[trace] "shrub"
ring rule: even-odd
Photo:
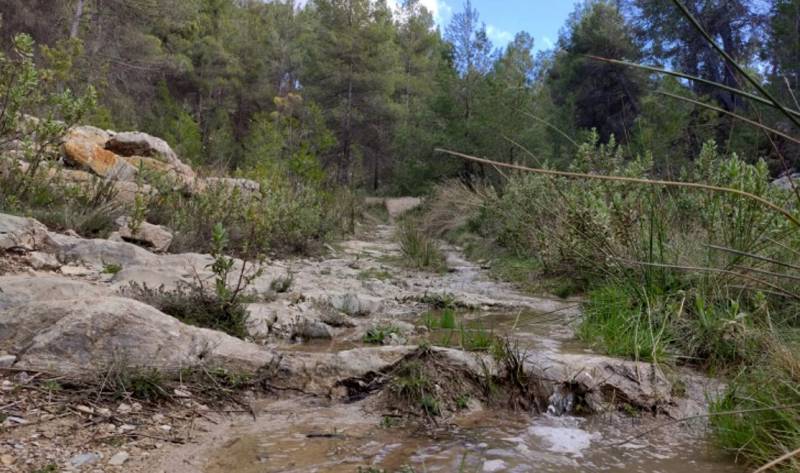
[[[211,255],[214,259],[211,268],[214,274],[214,290],[208,290],[203,281],[198,278],[193,284],[180,284],[175,290],[169,291],[162,286],[158,288],[151,288],[133,282],[126,292],[127,295],[150,305],[188,324],[218,330],[243,339],[248,335],[247,326],[248,313],[243,303],[245,298],[244,290],[262,273],[260,268],[261,260],[251,263],[246,260],[242,261],[237,269],[235,260],[224,255],[228,242],[227,233],[222,225],[216,224],[213,230]],[[234,285],[229,284],[232,279],[236,281]],[[232,278],[235,270],[238,274]]]

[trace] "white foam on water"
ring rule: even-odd
[[[588,449],[596,435],[574,426],[564,426],[534,425],[529,428],[529,433],[543,440],[547,449],[552,452],[572,455],[576,457],[581,457],[584,450]]]

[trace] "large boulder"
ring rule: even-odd
[[[668,411],[673,400],[671,383],[656,364],[624,360],[592,354],[563,353],[546,350],[527,353],[524,362],[525,370],[536,379],[546,380],[550,387],[552,394],[550,401],[551,407],[555,406],[557,413],[568,412],[574,403],[582,402],[593,412],[603,412],[623,404],[651,412]]]
[[[107,141],[105,145],[107,149],[125,157],[134,158],[132,162],[154,170],[160,168],[157,164],[142,158],[151,158],[168,166],[162,169],[170,171],[183,178],[193,179],[195,174],[191,167],[182,162],[166,141],[141,132],[122,132],[116,134]]]
[[[118,229],[116,234],[121,240],[142,246],[159,253],[167,251],[173,239],[173,235],[164,227],[151,224],[147,222],[140,222],[136,228],[131,229],[131,220],[127,217],[120,217],[117,221]]]
[[[97,128],[88,126],[79,126],[73,128],[68,132],[63,144],[63,151],[68,161],[76,165],[89,170],[100,177],[126,181],[133,180],[137,173],[137,169],[112,151],[105,149],[105,143],[110,138],[109,133]]]
[[[50,234],[58,259],[63,263],[79,262],[100,267],[111,264],[125,267],[139,265],[160,265],[158,256],[136,245],[125,242],[118,242],[102,239],[89,239],[59,234]]]
[[[39,222],[33,219],[4,214],[0,214],[0,251],[16,250],[29,251],[40,249],[49,243],[48,232],[46,227]]]
[[[68,301],[36,301],[0,312],[0,351],[17,356],[15,367],[63,375],[84,376],[95,376],[113,366],[150,367],[169,372],[202,364],[225,367],[232,370],[254,371],[273,362],[274,354],[262,348],[219,332],[187,325],[147,305],[130,299],[110,297],[85,297]]]
[[[5,310],[17,306],[43,300],[54,301],[59,301],[83,298],[92,298],[107,295],[110,290],[99,286],[58,276],[39,276],[14,275],[0,277],[0,310]]]
[[[785,175],[777,179],[772,182],[773,185],[782,189],[789,190],[793,189],[792,183],[796,187],[800,187],[800,173],[793,173],[795,174]]]

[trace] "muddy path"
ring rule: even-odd
[[[382,224],[354,240],[342,242],[325,259],[276,262],[273,273],[291,272],[294,284],[286,296],[252,309],[253,323],[263,326],[264,343],[288,357],[338,356],[337,360],[362,360],[371,349],[400,354],[420,343],[445,344],[458,352],[460,344],[437,337],[424,318],[443,302],[456,307],[461,327],[510,338],[529,354],[524,366],[547,377],[569,379],[550,390],[548,413],[498,408],[467,398],[461,411],[445,414],[431,422],[403,422],[378,394],[352,397],[318,393],[283,393],[253,396],[250,413],[206,416],[192,428],[190,441],[182,445],[169,445],[129,466],[132,471],[195,472],[423,472],[562,472],[607,471],[684,473],[688,467],[697,472],[742,471],[707,442],[704,423],[677,424],[626,442],[632,435],[674,417],[705,411],[705,398],[720,388],[714,383],[689,372],[680,373],[685,392],[665,402],[671,387],[661,387],[647,366],[598,357],[574,338],[573,325],[580,312],[577,302],[520,294],[512,286],[492,280],[484,269],[466,260],[458,248],[446,247],[449,271],[441,275],[403,269],[399,248],[393,240],[394,226]],[[586,405],[606,407],[587,415],[562,406],[572,402],[576,392],[562,392],[565,385],[601,386],[596,393],[582,392]],[[383,348],[371,348],[363,340],[370,329],[394,326]],[[622,408],[596,396],[609,392],[629,397]],[[657,404],[660,415],[633,409]],[[348,318],[334,321],[327,310],[331,307]]]

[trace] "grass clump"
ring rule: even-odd
[[[287,275],[277,277],[270,282],[270,288],[273,292],[278,293],[284,293],[288,292],[292,285],[294,281],[294,276],[290,273],[285,274]]]
[[[390,388],[393,393],[409,405],[414,406],[428,416],[436,416],[441,414],[441,407],[438,399],[436,395],[436,388],[435,384],[426,371],[420,361],[415,360],[403,363],[397,370],[394,375]]]
[[[711,425],[718,443],[724,448],[757,465],[764,464],[786,453],[800,448],[800,361],[800,353],[796,342],[776,344],[770,343],[769,347],[759,359],[742,370],[731,380],[724,395],[712,403],[710,411],[716,415],[711,417]],[[800,458],[794,457],[777,466],[775,471],[798,471],[800,467]]]
[[[401,223],[398,229],[397,237],[399,241],[404,263],[408,266],[417,269],[422,269],[437,272],[442,272],[446,270],[446,260],[444,255],[435,240],[426,234],[414,223],[410,220],[406,220],[405,222]]]
[[[578,333],[580,338],[601,349],[611,356],[626,357],[644,361],[666,361],[671,332],[666,332],[668,326],[642,300],[639,294],[625,287],[610,284],[590,292]]]

